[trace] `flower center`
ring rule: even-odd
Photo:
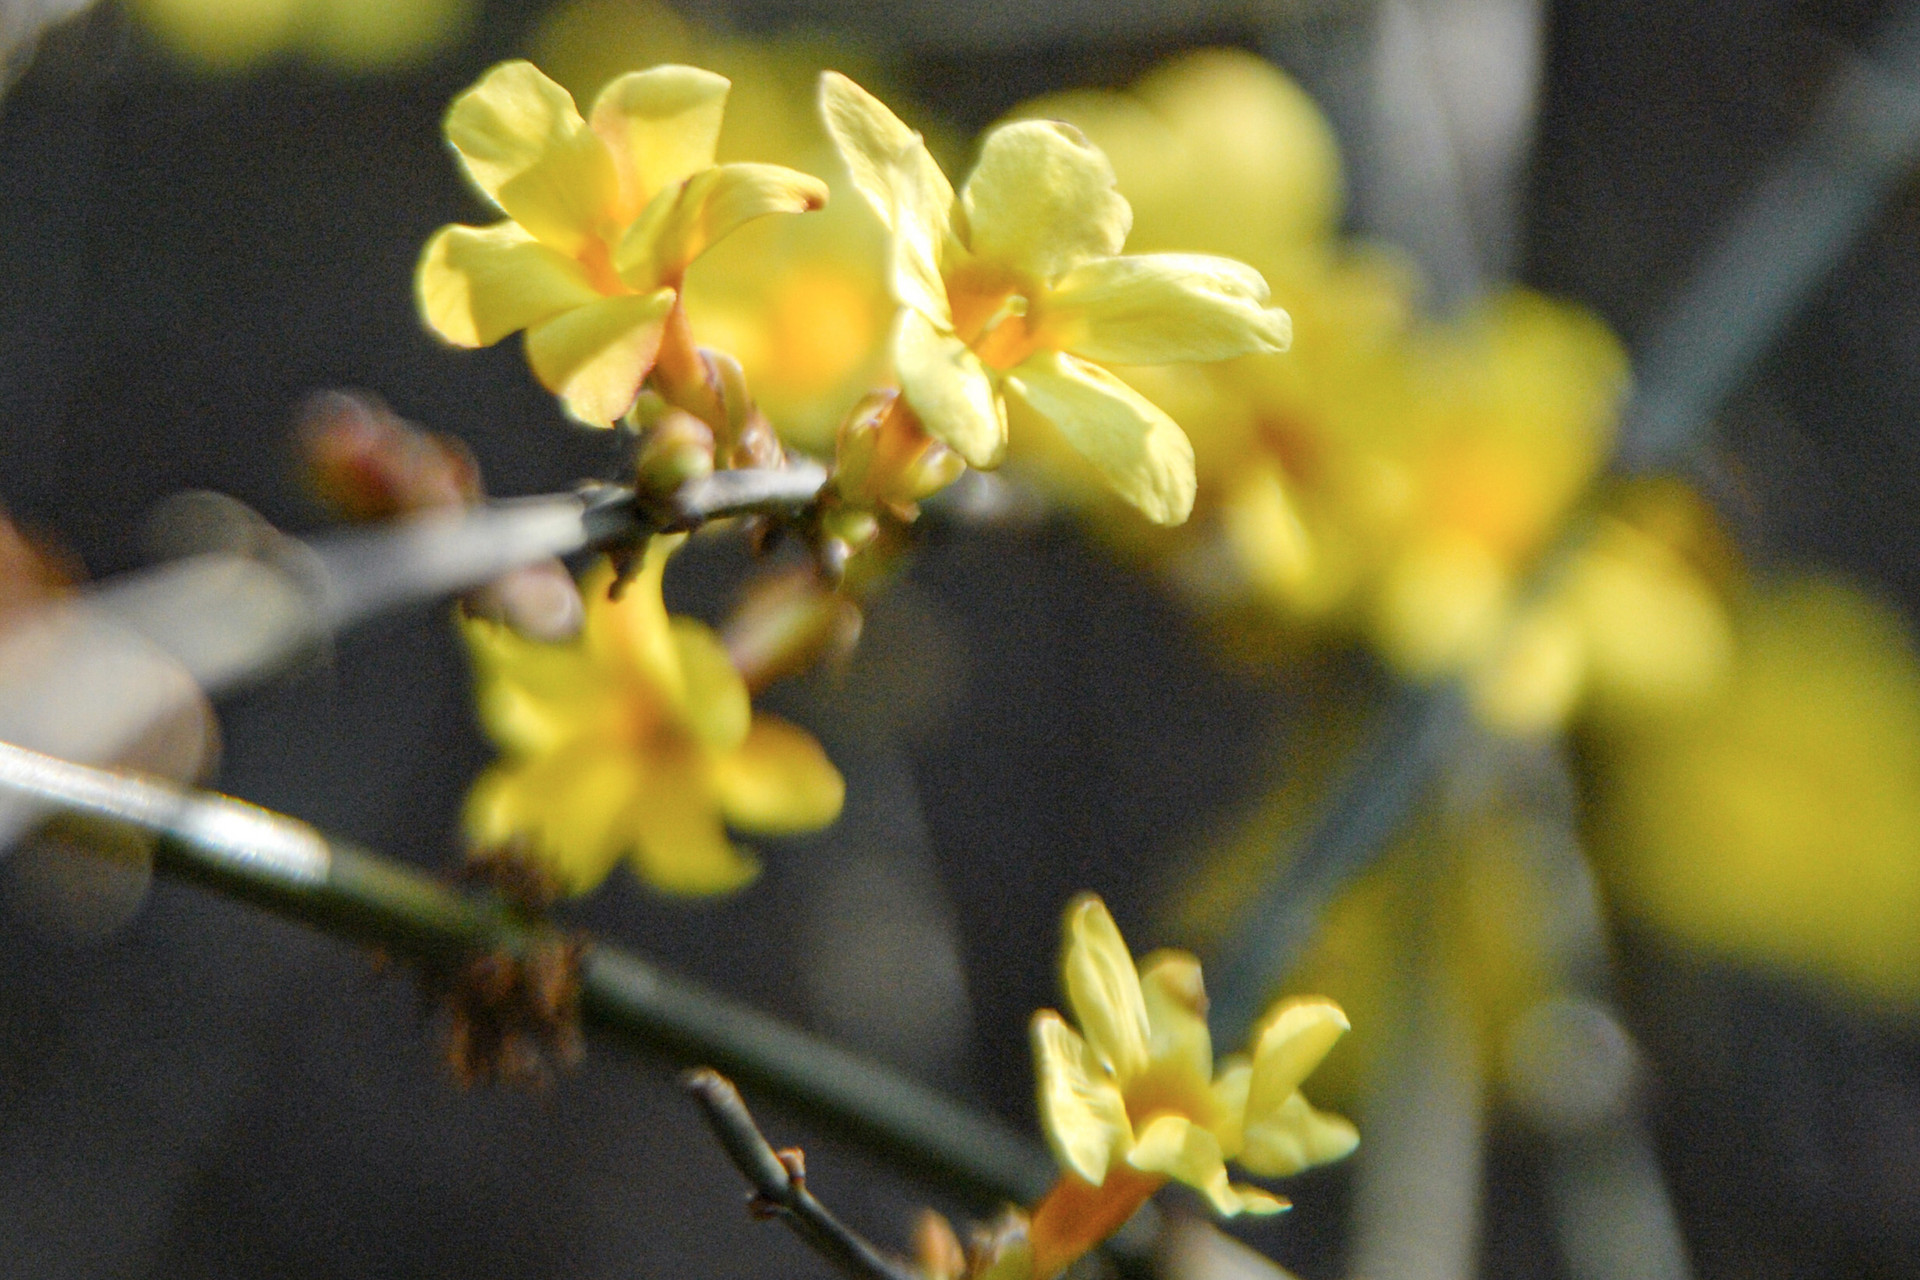
[[[577,254],[577,259],[586,271],[589,282],[596,291],[608,297],[634,293],[620,277],[613,265],[611,248],[601,236],[594,235],[589,237]]]

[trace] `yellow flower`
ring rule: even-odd
[[[1313,1109],[1298,1088],[1349,1025],[1340,1007],[1320,998],[1292,1000],[1276,1005],[1257,1031],[1251,1058],[1231,1058],[1216,1078],[1199,963],[1185,951],[1157,951],[1139,971],[1109,913],[1097,897],[1082,894],[1067,910],[1063,981],[1078,1031],[1051,1009],[1035,1014],[1031,1034],[1039,1078],[1039,1108],[1050,1145],[1069,1176],[1034,1212],[1035,1273],[1043,1277],[1103,1236],[1084,1239],[1090,1221],[1110,1233],[1168,1178],[1196,1187],[1221,1214],[1277,1212],[1288,1202],[1255,1187],[1231,1184],[1224,1162],[1231,1158],[1257,1176],[1282,1176],[1345,1157],[1358,1143],[1357,1133],[1345,1119]]]
[[[820,84],[823,115],[855,185],[892,233],[891,286],[901,309],[891,345],[903,396],[928,429],[977,468],[997,466],[1005,454],[1009,406],[1048,421],[1121,495],[1155,523],[1178,524],[1190,514],[1195,490],[1193,448],[1172,418],[1095,361],[1134,365],[1216,360],[1286,348],[1291,328],[1285,312],[1264,307],[1269,291],[1259,272],[1229,259],[1187,254],[1119,255],[1132,220],[1107,158],[1072,126],[1023,120],[989,132],[974,170],[958,197],[920,139],[879,102],[843,76],[827,73]]]
[[[466,809],[470,835],[482,846],[522,840],[576,893],[595,887],[624,855],[650,883],[672,893],[700,894],[732,891],[753,877],[757,863],[728,840],[725,826],[771,835],[817,829],[837,817],[845,794],[842,780],[815,740],[791,724],[752,711],[745,685],[713,632],[693,619],[668,617],[660,592],[664,564],[680,537],[655,537],[640,572],[616,601],[608,596],[612,572],[602,568],[582,583],[588,609],[581,636],[561,645],[527,640],[501,624],[470,618],[463,623],[476,667],[480,717],[506,757],[478,781]]]
[[[495,67],[453,103],[445,122],[446,135],[474,184],[508,217],[486,228],[448,225],[428,241],[417,270],[416,288],[422,313],[435,332],[458,346],[483,347],[524,328],[527,356],[536,375],[580,421],[607,427],[629,408],[655,360],[687,266],[716,241],[763,214],[815,210],[827,199],[823,182],[787,168],[758,164],[713,164],[729,81],[691,66],[662,66],[620,77],[600,92],[588,121],[581,118],[570,95],[529,63],[514,60]]]

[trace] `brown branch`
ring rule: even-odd
[[[749,1208],[756,1217],[778,1217],[793,1229],[800,1238],[852,1280],[925,1280],[914,1269],[890,1258],[834,1217],[806,1188],[803,1152],[793,1147],[776,1152],[756,1125],[733,1082],[708,1067],[689,1072],[682,1081],[701,1107],[703,1115],[729,1159],[755,1189]]]

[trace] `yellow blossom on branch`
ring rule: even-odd
[[[651,885],[671,893],[704,894],[735,890],[755,875],[757,863],[728,839],[727,826],[751,833],[780,834],[818,829],[837,818],[844,796],[844,782],[811,735],[773,716],[753,714],[745,684],[715,634],[694,619],[668,617],[660,590],[664,565],[682,537],[655,537],[639,572],[617,599],[610,597],[611,571],[603,568],[582,583],[587,616],[579,638],[559,645],[529,640],[498,623],[470,618],[464,624],[476,671],[480,715],[505,758],[481,777],[468,801],[467,822],[471,837],[483,847],[521,841],[575,893],[593,888],[625,856]]]
[[[459,346],[484,347],[524,328],[528,360],[538,378],[582,422],[607,427],[630,408],[658,353],[687,267],[710,246],[740,226],[769,213],[815,210],[827,199],[823,182],[793,170],[764,164],[713,163],[729,85],[724,77],[688,66],[663,66],[621,77],[603,88],[588,119],[581,118],[569,93],[524,60],[496,66],[454,102],[445,122],[446,135],[473,182],[507,217],[485,228],[449,224],[429,240],[418,267],[415,285],[422,314],[438,335]]]
[[[820,84],[823,115],[854,183],[891,232],[891,287],[902,308],[892,339],[892,357],[905,400],[929,431],[977,468],[997,466],[1006,452],[1009,407],[1050,422],[1121,496],[1158,524],[1178,524],[1191,512],[1195,488],[1193,449],[1173,419],[1097,362],[1134,365],[1217,360],[1284,349],[1291,336],[1287,314],[1265,306],[1269,291],[1259,272],[1230,259],[1188,254],[1120,255],[1132,218],[1106,157],[1070,125],[1026,120],[989,132],[975,169],[958,196],[919,138],[877,100],[841,75],[827,73]]]
[[[1157,951],[1138,969],[1109,913],[1097,897],[1082,894],[1067,910],[1063,981],[1077,1030],[1052,1009],[1036,1013],[1031,1032],[1039,1080],[1039,1108],[1049,1142],[1066,1173],[1033,1213],[1032,1237],[1036,1277],[1048,1277],[1124,1223],[1147,1197],[1170,1179],[1194,1186],[1222,1214],[1278,1212],[1288,1203],[1258,1188],[1229,1182],[1228,1159],[1259,1176],[1283,1176],[1343,1158],[1359,1140],[1350,1122],[1311,1107],[1298,1088],[1349,1026],[1338,1005],[1314,997],[1277,1004],[1256,1031],[1252,1056],[1230,1058],[1216,1077],[1199,962],[1185,951]]]

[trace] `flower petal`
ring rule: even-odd
[[[1191,513],[1196,487],[1193,448],[1178,426],[1165,413],[1106,370],[1059,352],[1041,351],[1014,368],[1005,378],[1006,388],[1054,425],[1064,439],[1090,461],[1117,493],[1155,523],[1171,526],[1185,521]]]
[[[499,64],[453,102],[445,121],[445,132],[473,182],[509,216],[537,238],[564,253],[575,254],[597,230],[617,191],[616,170],[604,144],[581,118],[569,94],[530,63],[517,60]]]
[[[1245,1211],[1264,1213],[1284,1208],[1285,1204],[1254,1188],[1236,1187],[1230,1184],[1220,1144],[1212,1132],[1182,1116],[1163,1113],[1141,1130],[1127,1156],[1127,1163],[1135,1169],[1178,1180],[1202,1192],[1216,1212],[1224,1216],[1233,1216]]]
[[[667,317],[676,297],[672,289],[608,298],[563,313],[530,328],[525,339],[528,360],[540,382],[559,397],[570,415],[590,425],[610,427],[633,404],[642,382],[652,368]]]
[[[1109,160],[1073,126],[1051,121],[1024,121],[1001,126],[988,135],[978,163],[960,195],[970,230],[968,247],[982,258],[1005,265],[1046,284],[1089,259],[1118,254],[1131,224],[1131,209],[1115,188],[1115,177]]]
[[[420,313],[431,328],[447,341],[462,347],[485,347],[514,332],[599,299],[582,266],[574,259],[534,239],[516,223],[507,220],[485,228],[451,225],[441,228],[427,243],[416,270],[415,284]]]
[[[1182,253],[1097,258],[1074,268],[1047,295],[1044,325],[1060,347],[1090,359],[1123,364],[1155,364],[1179,361],[1214,361],[1285,350],[1291,339],[1291,321],[1285,311],[1263,306],[1269,295],[1265,279],[1252,268],[1227,258]]]
[[[1214,1073],[1210,1035],[1204,1018],[1207,1006],[1199,959],[1184,951],[1164,950],[1153,953],[1141,967],[1139,977],[1149,1024],[1148,1056],[1158,1070],[1172,1072],[1195,1083],[1197,1090],[1208,1090]]]
[[[997,466],[1004,456],[1007,440],[1006,412],[980,359],[953,335],[940,332],[920,311],[905,308],[899,316],[892,345],[895,370],[906,399],[929,433],[959,453],[971,465],[982,468]]]
[[[1091,1050],[1122,1084],[1141,1073],[1148,1064],[1149,1021],[1141,984],[1130,953],[1108,910],[1097,896],[1082,893],[1068,908],[1065,925],[1066,943],[1062,960],[1063,980],[1070,1009]]]
[[[463,616],[459,621],[475,669],[476,709],[489,737],[507,754],[545,754],[558,749],[569,739],[599,722],[609,705],[599,675],[583,646],[575,642],[547,643],[530,640],[503,623]]]
[[[1268,1015],[1256,1038],[1253,1059],[1253,1073],[1247,1104],[1248,1130],[1286,1103],[1350,1025],[1340,1006],[1322,998],[1302,998],[1283,1002]]]
[[[953,204],[953,189],[925,147],[920,135],[900,121],[889,108],[845,76],[828,70],[821,75],[819,94],[822,119],[859,192],[889,230],[896,230],[896,205],[903,203],[921,213],[933,209],[944,222]],[[900,202],[895,195],[902,184],[912,188],[909,199]]]
[[[1255,1122],[1250,1119],[1244,1132],[1244,1147],[1237,1160],[1248,1171],[1263,1176],[1287,1176],[1346,1157],[1358,1146],[1359,1136],[1353,1125],[1343,1117],[1314,1109],[1300,1093],[1295,1092],[1276,1110]]]
[[[684,895],[711,895],[738,889],[758,875],[758,863],[751,855],[731,844],[722,825],[710,779],[702,760],[691,752],[682,756],[658,752],[648,757],[649,768],[639,783],[640,798],[632,811],[635,866],[649,884],[665,892]]]
[[[1238,1054],[1226,1061],[1211,1090],[1216,1119],[1213,1129],[1228,1159],[1236,1157],[1243,1146],[1243,1132],[1247,1098],[1251,1079],[1251,1064]]]
[[[606,146],[619,180],[622,201],[628,218],[634,216],[664,189],[712,166],[730,85],[727,78],[706,70],[677,65],[664,65],[624,75],[608,83],[596,98],[589,124]]]
[[[713,763],[713,779],[721,810],[730,825],[745,831],[773,834],[818,830],[837,819],[845,799],[845,782],[818,742],[803,730],[771,715],[756,715],[745,739],[737,750],[718,757]]]
[[[718,637],[706,625],[691,617],[672,617],[669,623],[679,674],[680,706],[685,724],[708,751],[725,752],[736,750],[748,736],[752,712],[746,685]]]
[[[614,264],[624,281],[638,290],[677,283],[688,265],[714,244],[749,221],[773,213],[803,213],[821,208],[827,200],[827,186],[820,180],[794,170],[768,164],[729,164],[699,171],[675,189],[658,195],[629,228],[615,251]]]
[[[1030,1033],[1039,1085],[1038,1106],[1046,1138],[1060,1164],[1096,1187],[1104,1182],[1113,1155],[1131,1145],[1132,1133],[1121,1094],[1094,1057],[1086,1042],[1052,1010],[1041,1010],[1033,1018]]]
[[[522,840],[571,894],[596,888],[623,852],[630,838],[625,821],[638,795],[634,758],[606,742],[590,741],[525,762],[505,762],[484,773],[469,795],[465,821],[472,840],[482,847]]]

